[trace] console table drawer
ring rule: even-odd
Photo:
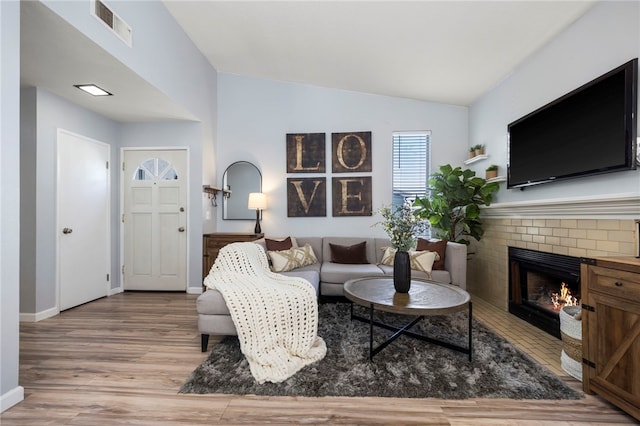
[[[628,298],[635,300],[640,299],[640,276],[634,273],[595,266],[591,268],[592,279],[590,287],[592,291],[600,292],[614,296]]]

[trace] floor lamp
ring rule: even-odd
[[[257,192],[259,193],[250,193],[248,201],[248,209],[252,210],[255,209],[256,213],[256,222],[254,230],[256,234],[261,234],[260,217],[260,211],[266,209],[266,194]]]

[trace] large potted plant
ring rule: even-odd
[[[484,233],[480,219],[480,206],[489,206],[493,198],[493,194],[499,190],[499,184],[495,182],[488,182],[484,179],[476,176],[475,171],[468,169],[463,170],[459,167],[454,168],[447,164],[439,167],[439,172],[432,174],[428,182],[430,187],[430,196],[416,199],[414,203],[415,213],[418,217],[427,219],[435,230],[436,236],[446,240],[467,244],[471,241],[466,237],[472,237],[477,240],[481,239]]]

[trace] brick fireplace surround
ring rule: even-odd
[[[485,232],[484,236],[480,242],[473,241],[469,249],[467,285],[469,292],[506,311],[508,310],[508,246],[579,257],[622,256],[638,256],[638,226],[637,222],[640,218],[640,196],[634,195],[589,200],[581,199],[528,203],[496,204],[482,210],[482,216]]]

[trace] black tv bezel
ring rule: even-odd
[[[636,170],[637,110],[638,99],[637,95],[638,77],[638,57],[627,62],[585,84],[555,100],[508,124],[507,128],[508,136],[508,144],[507,185],[507,189],[518,188],[523,189],[527,187],[537,185],[577,178],[621,171]],[[512,126],[516,125],[554,106],[596,84],[622,71],[625,76],[625,137],[626,141],[625,148],[625,163],[595,170],[587,170],[566,175],[552,176],[545,179],[539,179],[525,182],[513,183],[511,179],[511,140],[510,135]]]

